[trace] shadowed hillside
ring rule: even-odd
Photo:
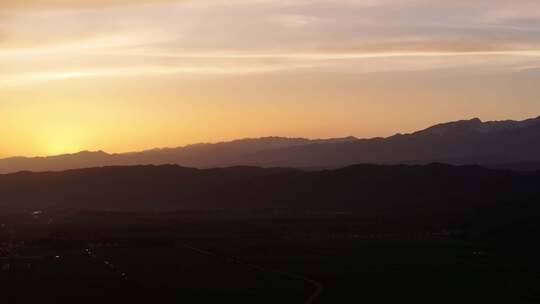
[[[237,167],[204,170],[167,165],[163,166],[109,167],[45,173],[31,173],[25,172],[0,176],[1,208],[6,211],[67,210],[156,211],[160,212],[180,210],[287,210],[313,212],[320,210],[331,210],[343,212],[360,212],[367,215],[386,215],[413,223],[420,219],[428,223],[457,221],[463,223],[474,217],[490,216],[499,220],[502,214],[509,215],[528,210],[528,216],[539,210],[537,203],[540,196],[540,174],[492,170],[474,166],[454,166],[434,164],[423,166],[390,166],[358,165],[336,170],[307,172],[290,169],[266,169],[251,167]]]
[[[311,303],[344,303],[371,300],[392,303],[406,296],[420,303],[431,303],[442,294],[449,294],[440,303],[455,303],[463,299],[486,300],[492,303],[526,302],[540,298],[537,283],[539,265],[537,261],[540,214],[540,173],[493,170],[477,166],[429,165],[357,165],[335,170],[307,171],[250,167],[235,167],[219,169],[195,169],[171,165],[91,168],[59,172],[36,173],[24,172],[0,176],[0,253],[2,268],[0,278],[7,288],[7,296],[23,302],[71,303],[82,294],[89,294],[86,304],[105,299],[138,303],[150,301],[208,303],[219,301],[239,303]],[[59,285],[67,288],[57,293]],[[26,293],[29,287],[37,293]],[[389,288],[400,293],[388,293]]]

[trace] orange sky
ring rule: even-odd
[[[442,1],[412,0],[289,0],[230,0],[139,1],[136,5],[129,1],[72,0],[9,1],[0,2],[0,118],[4,124],[0,131],[0,157],[16,155],[44,155],[99,149],[116,152],[267,135],[317,137],[347,136],[370,137],[416,130],[438,122],[476,117],[484,119],[521,119],[540,115],[538,83],[540,79],[540,2],[533,0],[503,1],[499,0]]]

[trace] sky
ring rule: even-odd
[[[123,152],[250,137],[275,136],[321,138],[346,136],[371,137],[410,132],[441,122],[478,117],[484,120],[521,119],[540,116],[540,0],[236,0],[115,0],[0,0],[0,157],[19,155],[50,155],[89,150]]]

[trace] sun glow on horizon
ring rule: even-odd
[[[0,131],[0,157],[65,154],[86,150],[116,153],[250,137],[278,136],[316,138],[349,136],[364,137],[385,136],[417,130],[438,122],[480,117],[486,120],[514,119],[519,120],[540,115],[538,83],[540,76],[540,2],[535,0],[418,1],[414,0],[229,0],[146,0],[142,1],[90,0],[50,0],[22,1],[0,1],[0,118],[4,124]]]
[[[57,126],[43,129],[39,138],[41,142],[39,145],[43,147],[43,153],[45,156],[65,154],[75,153],[85,150],[84,139],[88,137],[85,133],[80,130],[77,130],[72,127],[66,126],[65,127]]]
[[[44,156],[50,156],[67,154],[71,154],[76,153],[82,151],[80,147],[72,143],[64,142],[51,142],[53,143],[49,143],[49,146],[46,150],[46,154],[45,152]]]

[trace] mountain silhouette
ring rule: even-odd
[[[451,164],[475,164],[490,165],[523,162],[540,161],[540,118],[520,122],[512,121],[490,122],[482,122],[478,119],[467,120],[437,125],[411,134],[398,134],[388,138],[363,139],[348,143],[317,145],[309,145],[261,152],[245,161],[253,160],[251,164],[306,167],[313,166],[340,166],[357,163],[397,163],[424,164],[434,162],[439,162]]]
[[[109,166],[178,164],[185,166],[203,168],[238,165],[242,165],[244,157],[261,151],[315,144],[327,144],[347,142],[358,140],[353,137],[326,139],[317,139],[313,140],[301,138],[266,137],[254,139],[245,139],[211,144],[207,143],[190,145],[176,148],[155,149],[139,152],[116,154],[109,154],[102,151],[93,152],[89,151],[84,151],[77,153],[46,157],[36,157],[32,158],[20,157],[0,159],[0,173],[9,173],[21,171],[59,171],[82,168]]]
[[[358,139],[353,137],[313,140],[298,138],[271,137],[255,139],[247,139],[211,144],[199,144],[176,148],[158,149],[132,153],[110,154],[103,152],[82,152],[75,154],[38,158],[11,158],[0,160],[0,173],[23,171],[57,171],[80,168],[103,166],[149,165],[174,164],[191,167],[202,168],[240,166],[315,168],[336,168],[361,163],[384,164],[425,164],[436,162],[459,165],[476,164],[498,168],[510,168],[520,170],[532,170],[540,168],[540,117],[521,121],[497,121],[483,122],[478,118],[441,124],[410,134],[398,134],[385,138]]]
[[[501,222],[526,227],[536,227],[540,214],[538,202],[540,198],[540,172],[520,172],[489,169],[477,166],[454,166],[439,164],[424,165],[356,165],[334,170],[304,171],[293,169],[242,167],[214,169],[194,169],[174,165],[152,166],[110,167],[71,170],[63,172],[45,172],[41,173],[23,172],[0,176],[0,206],[5,214],[12,212],[54,211],[67,212],[96,211],[132,212],[141,211],[164,212],[195,210],[213,212],[224,210],[251,212],[256,210],[272,214],[273,210],[312,212],[351,212],[362,215],[389,218],[408,225],[474,224],[488,230],[492,226],[501,230]]]

